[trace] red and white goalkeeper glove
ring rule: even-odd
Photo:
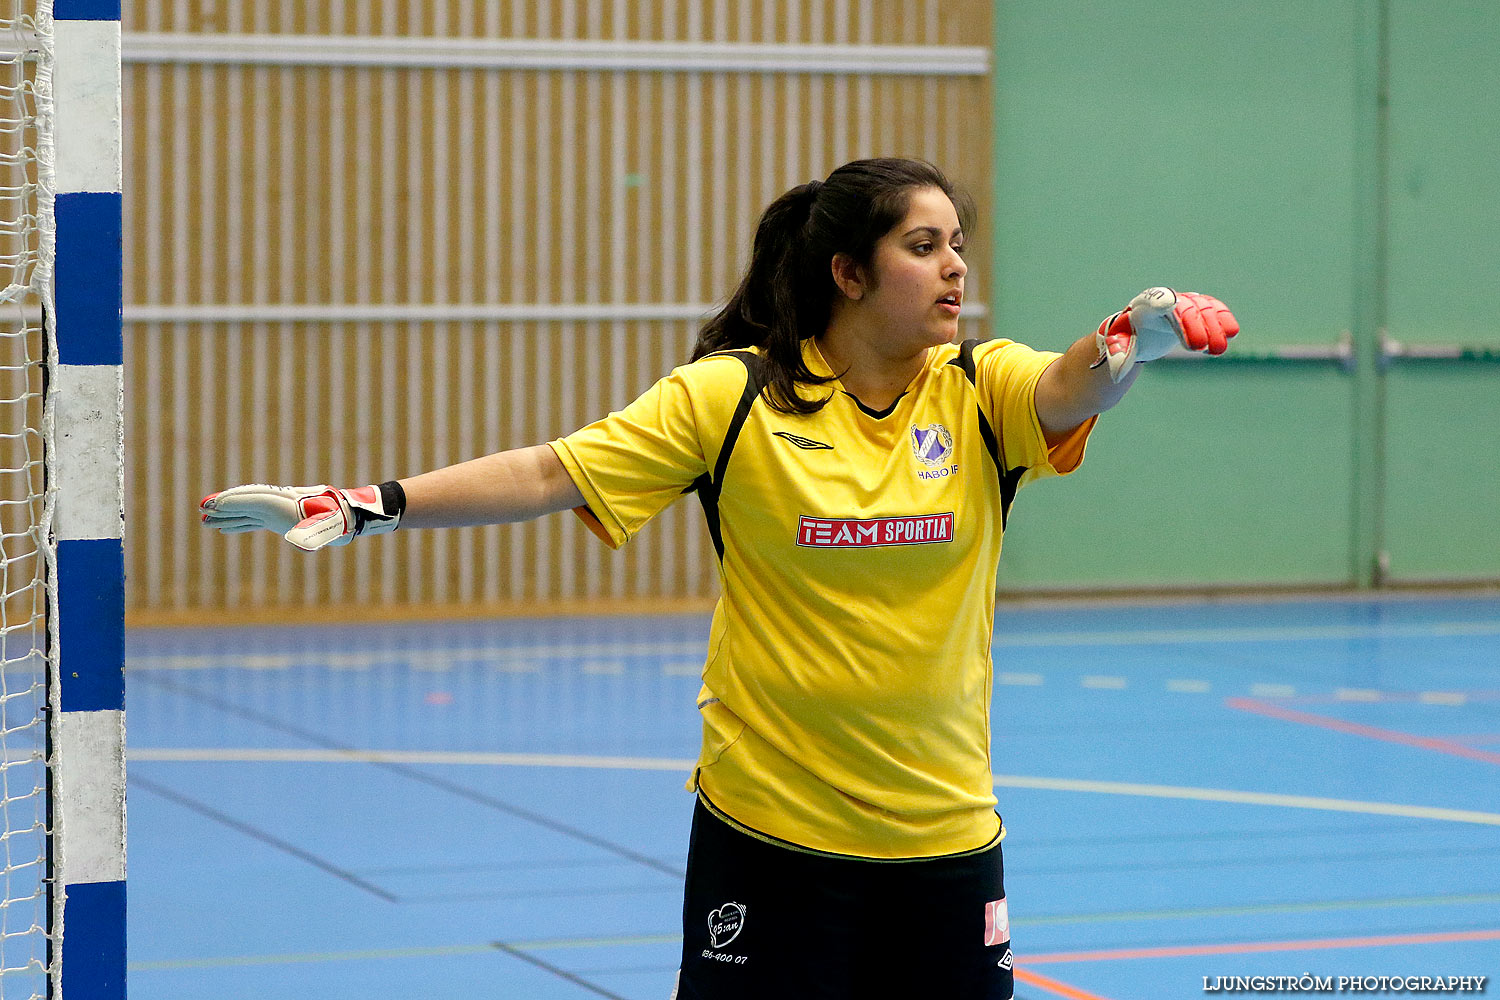
[[[1096,334],[1099,356],[1093,367],[1107,364],[1112,382],[1119,383],[1135,363],[1158,359],[1179,345],[1191,351],[1205,351],[1212,355],[1224,354],[1228,347],[1228,340],[1239,332],[1239,323],[1224,303],[1214,297],[1197,293],[1179,293],[1169,288],[1157,287],[1145,290],[1135,297],[1124,310],[1109,317],[1100,326]]]
[[[267,529],[282,535],[292,545],[307,552],[327,546],[347,544],[356,535],[375,535],[395,530],[405,509],[405,492],[396,481],[351,489],[338,489],[323,485],[290,487],[256,484],[237,486],[206,497],[200,504],[203,522],[225,534]]]

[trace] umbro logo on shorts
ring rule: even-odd
[[[782,431],[778,431],[773,434],[790,442],[799,448],[806,450],[833,450],[834,446],[830,444]]]

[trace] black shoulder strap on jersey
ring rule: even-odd
[[[718,503],[729,459],[742,428],[756,399],[762,391],[767,381],[764,358],[750,351],[727,351],[720,354],[738,358],[746,367],[746,382],[727,428],[712,472],[701,475],[682,492],[697,492],[703,507],[709,530],[718,557],[722,561],[724,553]]]
[[[1009,511],[1026,468],[1005,469],[998,439],[983,409],[976,401],[978,420],[981,436],[998,474],[1001,496],[1002,530],[1007,520]],[[976,381],[976,367],[973,355],[978,339],[967,339],[961,343],[958,356],[947,363],[961,369],[972,386]]]

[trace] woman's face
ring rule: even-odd
[[[863,317],[880,328],[890,346],[920,348],[951,342],[957,334],[966,265],[960,253],[964,240],[956,209],[946,193],[936,187],[913,190],[905,218],[877,241],[871,261],[872,279],[865,284],[860,302]]]

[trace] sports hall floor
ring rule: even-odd
[[[474,998],[666,1000],[677,962],[681,876],[692,798],[683,788],[698,736],[694,699],[707,618],[690,616],[238,629],[132,630],[128,636],[129,804],[129,972],[131,1000]],[[1204,976],[1500,976],[1500,595],[1002,608],[997,618],[994,752],[1020,998],[1134,1000],[1204,996]]]

